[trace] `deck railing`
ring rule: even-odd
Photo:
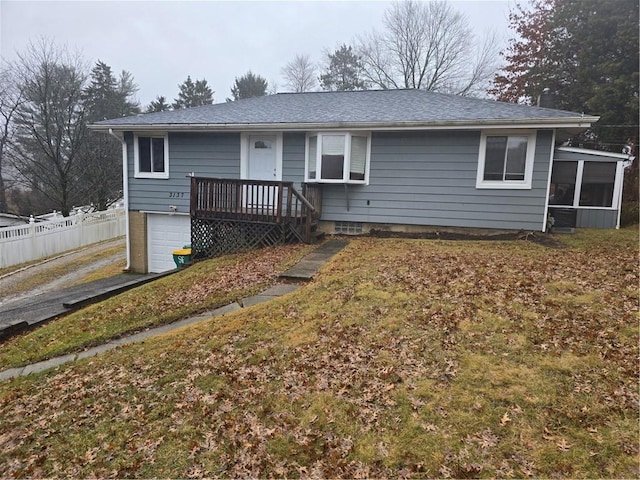
[[[293,182],[192,177],[191,182],[190,213],[192,217],[203,219],[227,219],[251,222],[272,223],[291,226],[302,241],[310,241],[312,223],[320,217],[321,201],[321,192],[319,186],[312,184],[303,184],[303,193],[295,189]]]

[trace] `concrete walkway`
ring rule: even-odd
[[[199,315],[114,340],[102,345],[88,349],[82,352],[69,354],[22,367],[13,368],[0,372],[0,381],[36,373],[68,363],[95,356],[123,345],[134,343],[139,341],[218,316],[265,302],[270,301],[299,289],[300,285],[288,283],[283,283],[275,285],[256,295],[242,299],[239,303],[235,302],[217,309],[205,312]],[[282,274],[280,278],[302,281],[309,281],[324,264],[347,245],[347,241],[330,240],[305,257],[293,267]]]
[[[279,278],[294,280],[310,280],[323,265],[337,253],[343,249],[349,243],[346,241],[333,239],[328,241],[306,256],[299,262],[295,266],[281,274]]]

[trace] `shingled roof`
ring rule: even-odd
[[[360,127],[368,128],[457,126],[464,127],[488,125],[545,125],[551,127],[573,127],[586,128],[599,118],[571,112],[418,90],[376,90],[372,91],[334,92],[284,93],[186,109],[146,114],[97,122],[90,127],[96,130],[135,130],[140,128],[173,130],[196,129],[237,129],[255,128],[286,129]]]

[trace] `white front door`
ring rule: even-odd
[[[277,135],[249,135],[248,179],[256,180],[278,180],[278,170]]]
[[[281,138],[277,135],[248,135],[248,148],[247,179],[252,180],[260,180],[277,181],[281,179],[281,170],[280,166],[281,150]],[[270,209],[275,206],[278,193],[278,186],[272,186],[254,185],[244,187],[244,199],[243,204],[258,211],[263,212],[265,208]]]

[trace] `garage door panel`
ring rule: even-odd
[[[148,268],[150,273],[159,273],[176,268],[173,259],[172,252],[190,243],[190,217],[187,215],[178,215],[148,214],[147,224],[148,240]]]

